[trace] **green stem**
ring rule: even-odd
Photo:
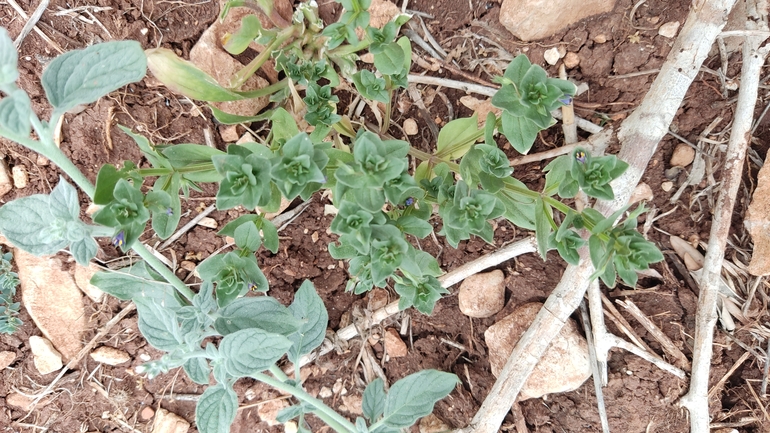
[[[184,297],[191,302],[195,294],[192,290],[187,287],[184,283],[157,258],[140,242],[136,242],[132,245],[132,249],[149,265],[154,269],[165,279]]]
[[[259,69],[270,57],[272,52],[293,36],[297,29],[293,26],[282,30],[270,44],[256,57],[247,65],[239,71],[231,78],[230,85],[230,89],[239,89],[250,77],[256,73]]]
[[[284,79],[273,84],[263,88],[255,90],[249,91],[240,91],[235,92],[247,98],[256,98],[270,95],[287,87],[288,85],[288,79]]]
[[[267,384],[279,390],[289,393],[301,401],[311,404],[311,405],[317,409],[312,412],[325,422],[325,423],[338,432],[347,432],[352,433],[356,431],[356,427],[349,421],[334,411],[320,400],[313,397],[299,387],[292,386],[266,374],[260,373],[253,373],[250,377]]]
[[[391,120],[392,104],[393,95],[394,91],[392,81],[389,76],[383,76],[386,82],[386,86],[388,93],[388,99],[386,104],[385,115],[385,119],[383,124],[382,133],[387,133],[390,127]]]
[[[269,370],[276,378],[282,382],[286,382],[289,378],[276,364],[272,364]]]

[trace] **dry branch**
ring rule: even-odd
[[[760,47],[768,35],[761,36],[748,36],[744,42],[742,59],[741,84],[731,133],[725,160],[722,187],[717,201],[709,239],[709,244],[700,281],[700,292],[696,319],[695,340],[693,350],[693,366],[689,391],[679,403],[690,411],[691,433],[709,432],[708,383],[711,361],[714,328],[717,320],[717,303],[723,258],[727,240],[732,220],[735,198],[741,182],[744,160],[750,139],[754,108],[757,100],[760,70],[768,53],[768,46]],[[757,0],[756,4],[764,3],[765,10],[758,12],[759,7],[748,1],[747,8],[748,15],[747,26],[750,30],[767,30],[767,4]]]
[[[617,198],[611,202],[598,203],[597,209],[606,215],[623,206],[628,200],[639,181],[660,140],[665,134],[690,85],[694,79],[711,46],[724,25],[735,0],[696,0],[667,60],[642,103],[623,123],[619,136],[623,146],[618,156],[630,165],[626,173],[612,184]],[[529,375],[567,319],[578,306],[587,288],[593,269],[586,251],[582,251],[582,262],[576,266],[568,266],[562,278],[529,328],[518,342],[487,398],[469,426],[461,431],[465,433],[496,433]]]

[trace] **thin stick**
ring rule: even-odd
[[[761,392],[763,396],[767,396],[768,377],[770,370],[770,338],[768,338],[767,341],[766,355],[764,363],[763,374],[761,385]]]
[[[591,146],[589,142],[581,142],[573,144],[569,144],[556,148],[533,154],[510,159],[510,165],[513,166],[528,164],[528,163],[541,161],[547,159],[554,158],[571,152],[578,147],[584,147],[590,150]]]
[[[732,218],[736,195],[740,185],[744,160],[749,142],[754,110],[758,95],[759,75],[768,52],[768,46],[760,47],[766,37],[747,37],[743,47],[741,83],[732,129],[723,167],[722,187],[717,201],[709,239],[709,243],[700,282],[700,294],[697,310],[692,373],[689,391],[680,401],[680,405],[688,409],[690,416],[692,433],[709,431],[708,384],[713,342],[713,332],[717,319],[717,303],[723,258]],[[763,20],[753,18],[752,9],[756,6],[751,2],[747,2],[747,11],[750,15],[746,24],[751,29]],[[763,31],[767,29],[767,17],[763,16],[764,25]]]
[[[631,300],[621,301],[622,300],[615,301],[627,310],[650,334],[654,338],[660,343],[664,351],[674,358],[676,361],[675,365],[685,370],[689,371],[691,367],[689,361],[682,351],[645,315],[641,311]]]
[[[31,28],[53,48],[61,54],[65,52],[56,42],[51,39],[36,26]],[[19,5],[15,0],[7,0],[8,3],[23,19],[28,20],[29,18],[24,10]],[[17,48],[18,51],[18,45]]]
[[[603,375],[598,362],[596,348],[594,344],[591,326],[591,321],[589,317],[588,309],[584,300],[580,305],[580,309],[581,317],[585,332],[588,346],[596,397],[597,397],[597,404],[603,433],[610,433],[609,427],[602,389],[603,385]]]
[[[437,278],[445,289],[485,269],[499,264],[517,256],[536,251],[536,243],[534,238],[530,237],[510,244],[498,250],[463,265]],[[367,326],[363,327],[367,329],[380,323],[387,318],[400,312],[398,299],[373,312]],[[360,335],[355,324],[351,324],[339,330],[336,334],[339,339],[346,341]],[[302,356],[299,362],[303,366],[315,359],[316,355]],[[321,356],[331,351],[334,347],[323,347],[316,356]]]
[[[197,225],[200,221],[211,213],[216,209],[216,205],[212,204],[206,208],[192,219],[191,221],[181,228],[165,241],[158,247],[158,251],[164,250],[170,245],[177,240],[187,232]]]
[[[570,97],[570,103],[562,107],[563,125],[563,130],[565,138],[565,143],[567,144],[578,143],[578,138],[575,122],[575,118],[572,99]],[[565,80],[567,79],[567,75],[563,62],[559,67],[559,78]]]
[[[711,389],[708,393],[708,398],[713,398],[716,394],[724,385],[729,378],[750,356],[749,352],[744,352],[743,354],[733,365],[722,377]]]
[[[612,184],[616,197],[612,202],[599,202],[596,209],[607,215],[625,205],[642,176],[660,140],[664,136],[690,85],[696,76],[716,37],[724,25],[735,0],[696,1],[667,59],[642,103],[623,123],[619,137],[623,145],[619,154],[620,158],[630,164],[628,170]],[[568,266],[561,279],[530,327],[519,340],[488,396],[468,427],[459,431],[465,433],[496,433],[523,385],[552,340],[581,301],[588,287],[588,282],[594,270],[585,247],[581,252],[581,262],[576,266]]]
[[[27,21],[23,27],[20,33],[14,42],[14,45],[17,51],[23,41],[26,37],[32,30],[40,19],[43,13],[47,8],[49,4],[50,0],[41,0],[41,2]]]

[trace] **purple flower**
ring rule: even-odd
[[[124,244],[125,240],[125,236],[124,231],[120,231],[112,240],[112,244],[116,247],[122,247]]]
[[[579,162],[585,164],[586,162],[586,154],[584,151],[580,150],[579,150],[575,152],[575,159]]]
[[[166,215],[170,216],[173,215],[173,210],[171,208],[167,208],[165,211]]]
[[[559,102],[560,102],[564,105],[569,105],[572,101],[573,100],[572,96],[568,95],[565,95],[560,98],[559,97]]]
[[[258,290],[257,284],[256,284],[253,282],[249,282],[248,285],[248,287],[250,291],[254,291]]]
[[[414,205],[415,199],[412,197],[410,197],[405,200],[405,205],[407,206],[411,206],[413,203]]]

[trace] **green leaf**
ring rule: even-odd
[[[228,373],[236,377],[243,377],[266,370],[282,357],[292,345],[292,341],[281,335],[272,333],[259,329],[245,329],[226,335],[222,340],[219,347],[220,353],[226,358],[225,365]]]
[[[49,196],[49,201],[51,213],[55,218],[60,218],[72,221],[79,221],[80,207],[80,203],[76,189],[62,178],[60,177],[59,182]]]
[[[282,145],[293,137],[297,136],[300,132],[295,120],[294,117],[283,108],[279,107],[275,111],[270,118],[272,122],[272,126],[271,131],[273,135],[272,143]]]
[[[351,77],[358,92],[362,94],[365,98],[385,103],[387,103],[389,96],[386,83],[384,79],[376,77],[371,71],[364,69],[355,74]]]
[[[181,201],[179,197],[179,190],[181,186],[181,173],[175,173],[171,176],[165,176],[159,177],[153,187],[153,191],[166,193],[169,201],[169,207],[162,209],[151,209],[152,217],[152,226],[158,236],[162,239],[166,239],[172,235],[176,229],[181,218]]]
[[[140,297],[153,299],[169,308],[176,308],[180,305],[174,294],[174,289],[170,284],[157,281],[148,270],[144,262],[140,262],[132,266],[115,271],[103,272],[98,272],[91,278],[90,283],[107,293],[121,300],[128,300]]]
[[[231,425],[235,418],[238,404],[238,400],[237,396],[230,386],[222,384],[217,384],[206,389],[199,400],[196,406],[196,427],[202,433],[229,433]]]
[[[33,114],[29,97],[23,90],[15,89],[0,101],[0,129],[8,131],[23,138],[27,138],[31,130],[31,121],[30,119]]]
[[[198,68],[193,64],[180,58],[170,49],[162,48],[146,49],[147,65],[155,77],[173,91],[193,99],[210,102],[222,102],[246,99],[245,97],[222,87],[215,79]]]
[[[241,225],[235,230],[234,235],[235,242],[237,247],[251,251],[257,251],[261,243],[261,239],[258,228],[253,224],[247,223]]]
[[[521,154],[526,154],[532,146],[540,129],[534,122],[525,117],[517,117],[503,110],[502,117],[502,131],[513,147]]]
[[[51,255],[66,247],[71,242],[64,237],[63,231],[52,229],[52,224],[62,220],[55,219],[51,213],[49,197],[45,195],[37,194],[9,202],[0,208],[0,231],[13,245],[36,256]],[[65,222],[56,225],[63,228]]]
[[[208,362],[205,358],[196,358],[189,358],[183,365],[184,370],[193,382],[203,385],[209,385],[209,377],[211,372],[209,367]]]
[[[237,32],[231,35],[226,35],[223,39],[223,46],[227,52],[237,55],[240,54],[248,48],[250,43],[254,41],[259,35],[262,28],[261,24],[257,15],[251,14],[244,16],[241,21],[241,25]]]
[[[113,91],[131,83],[140,81],[145,75],[147,67],[147,60],[139,43],[135,41],[113,41],[96,44],[84,49],[70,51],[53,59],[44,71],[41,80],[48,100],[54,108],[54,118],[80,104],[88,104]]]
[[[214,323],[214,327],[221,335],[227,335],[244,329],[257,328],[270,332],[287,336],[297,331],[300,327],[300,323],[288,309],[272,297],[245,297],[236,300],[218,311],[218,317]]]
[[[141,296],[134,296],[132,299],[136,305],[139,316],[138,326],[144,338],[155,348],[160,350],[171,351],[177,349],[184,344],[184,339],[181,333],[181,329],[177,320],[176,315],[173,311],[158,303],[154,299]]]
[[[405,55],[404,51],[399,44],[392,42],[382,45],[382,51],[378,53],[374,54],[374,65],[383,75],[398,75],[404,68]]]
[[[167,147],[162,150],[163,155],[175,162],[184,163],[207,162],[211,162],[211,157],[217,155],[225,155],[225,153],[217,149],[204,145],[183,143],[185,144],[178,144]]]
[[[505,70],[504,77],[508,79],[517,84],[521,82],[525,75],[529,70],[532,65],[526,55],[519,55],[514,58]]]
[[[473,144],[483,136],[483,130],[479,130],[477,122],[477,114],[469,118],[460,118],[449,122],[440,130],[437,142],[437,149],[436,156],[445,160],[454,160],[460,158],[468,152]]]
[[[270,118],[274,112],[273,110],[268,110],[261,114],[253,116],[245,116],[228,113],[221,110],[214,106],[209,104],[208,106],[217,121],[222,124],[230,125],[262,121]]]
[[[263,219],[262,232],[262,237],[263,245],[274,254],[278,253],[279,242],[278,231],[274,224],[270,221]]]
[[[7,31],[4,27],[0,27],[0,86],[3,86],[13,84],[19,77],[17,61],[18,63],[18,55],[14,45]]]
[[[70,247],[70,251],[77,263],[83,266],[87,266],[91,260],[95,257],[98,251],[98,244],[92,237],[88,236],[71,243]]]
[[[142,135],[133,133],[130,129],[122,125],[117,126],[126,134],[133,139],[144,155],[154,168],[171,168],[171,166],[163,155],[158,152],[147,138]]]
[[[431,413],[435,403],[448,395],[459,382],[456,375],[435,370],[424,370],[417,373],[412,374],[398,381],[392,385],[385,401],[384,414],[382,421],[387,427],[402,428],[411,427],[418,419]]]
[[[551,231],[551,227],[549,221],[551,211],[550,207],[546,205],[542,199],[538,198],[535,202],[535,212],[536,232],[536,236],[538,251],[543,260],[545,260],[549,245],[548,239]]]
[[[362,401],[362,411],[364,416],[372,423],[376,422],[383,413],[384,411],[386,396],[384,389],[384,384],[382,378],[377,378],[368,384],[363,394]]]
[[[328,322],[328,314],[322,300],[318,295],[313,284],[309,280],[305,280],[295,295],[294,300],[288,309],[300,323],[300,327],[297,332],[288,336],[292,343],[291,349],[288,354],[288,359],[295,364],[301,356],[309,353],[316,348],[323,342]]]
[[[426,221],[411,215],[404,215],[396,221],[396,226],[404,232],[410,234],[414,235],[420,238],[424,238],[430,234],[433,230],[433,226],[428,222]]]

